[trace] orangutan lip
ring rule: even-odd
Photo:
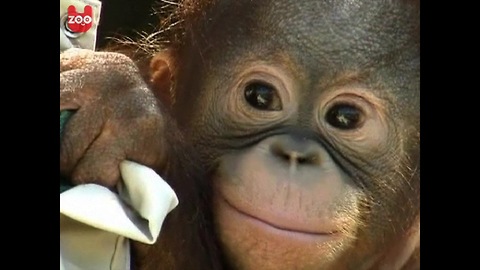
[[[266,225],[274,228],[278,230],[288,232],[301,234],[309,236],[331,236],[337,233],[335,231],[329,232],[313,232],[296,230],[279,226],[272,223],[259,218],[250,214],[244,212],[239,209],[230,203],[227,199],[223,198],[222,199],[225,203],[227,205],[234,210],[240,214],[252,219],[253,219]]]

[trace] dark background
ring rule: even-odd
[[[149,33],[153,31],[155,25],[158,25],[159,20],[159,16],[154,14],[153,6],[161,0],[103,0],[99,26],[97,30],[97,48],[102,48],[110,42],[109,37],[118,37],[127,36],[135,39],[139,37],[138,32],[144,31]]]

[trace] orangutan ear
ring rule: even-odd
[[[173,85],[173,73],[174,67],[173,56],[170,50],[166,50],[156,54],[152,59],[150,63],[150,75],[151,85],[152,89],[157,97],[163,104],[169,107],[173,104],[174,100],[174,94],[172,89]]]

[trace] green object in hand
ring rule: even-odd
[[[60,138],[61,140],[62,136],[65,125],[72,115],[73,115],[74,111],[66,110],[60,112]],[[73,187],[73,186],[68,179],[66,179],[60,176],[60,193],[61,193]]]

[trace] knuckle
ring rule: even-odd
[[[93,52],[86,49],[72,48],[70,49],[69,49],[64,52],[60,53],[60,70],[61,72],[65,70],[73,69],[85,64],[85,59],[92,55]]]
[[[145,95],[149,91],[143,78],[140,71],[134,61],[124,54],[113,52],[95,52],[83,49],[71,49],[60,55],[60,90],[66,90],[78,92],[91,92],[90,94],[94,96],[104,96],[109,100],[112,96],[125,95],[133,92],[137,95]]]
[[[110,187],[114,186],[118,181],[120,177],[119,167],[118,165],[123,158],[116,150],[112,150],[112,147],[107,143],[100,145],[97,143],[95,148],[91,149],[84,155],[72,174],[72,181],[75,183],[95,183]]]
[[[100,52],[83,49],[72,48],[60,54],[60,62],[61,72],[70,69],[84,69],[92,72],[93,70],[98,71],[107,70],[109,71],[121,69],[130,71],[137,71],[137,67],[135,63],[131,58],[124,54],[116,52]]]
[[[138,121],[138,125],[146,127],[147,130],[155,131],[162,128],[163,126],[163,114],[155,112],[151,112],[147,113],[144,117],[141,117]]]
[[[157,135],[163,128],[164,119],[162,114],[155,111],[148,111],[148,107],[147,110],[143,110],[143,111],[133,118],[128,120],[128,125],[128,126],[135,127],[127,130],[130,134],[130,136],[134,139],[139,137],[144,138],[148,138]],[[123,129],[127,125],[123,124]]]
[[[105,61],[109,61],[107,62],[113,64],[128,65],[135,65],[134,61],[131,58],[124,54],[116,52],[96,52],[96,56],[100,59],[105,59]]]
[[[155,99],[147,94],[143,93],[135,93],[127,90],[125,94],[117,94],[116,98],[110,100],[111,107],[114,107],[112,113],[117,120],[122,121],[129,122],[129,124],[133,124],[138,127],[141,127],[143,125],[148,125],[149,122],[160,121],[163,119],[160,109],[157,105]]]
[[[94,52],[85,60],[85,64],[89,66],[89,71],[93,68],[99,71],[106,71],[114,73],[119,73],[124,75],[129,74],[138,73],[139,71],[135,62],[131,58],[124,54],[116,52],[108,52],[105,51],[101,52]]]
[[[71,48],[61,53],[60,54],[60,59],[63,60],[79,59],[87,57],[87,56],[92,54],[92,51],[90,50],[78,48]]]

